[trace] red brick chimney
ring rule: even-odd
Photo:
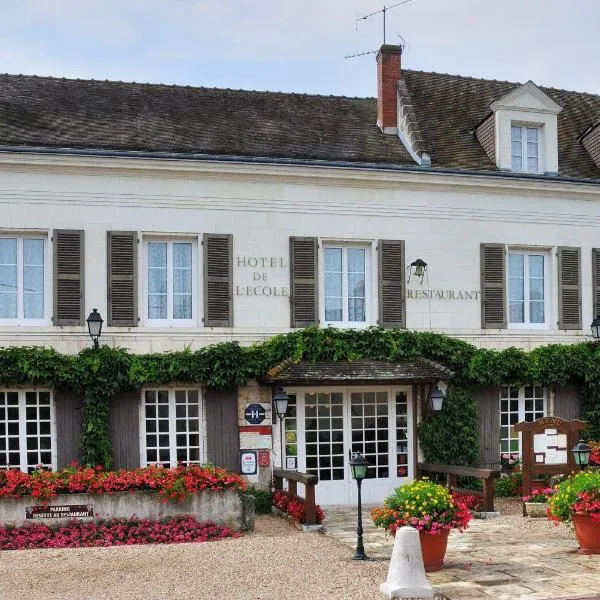
[[[401,62],[402,46],[394,45],[382,45],[376,57],[377,63],[377,85],[378,89],[377,104],[377,124],[384,134],[397,134],[397,97],[398,81],[402,78],[401,67]]]

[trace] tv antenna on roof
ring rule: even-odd
[[[390,6],[385,6],[381,9],[368,14],[363,14],[359,11],[355,9],[356,19],[356,30],[358,30],[358,22],[366,20],[379,14],[382,14],[383,28],[383,45],[386,45],[386,13],[390,10],[410,2],[413,0],[404,0]],[[350,58],[376,53],[376,49],[345,56],[345,58]],[[404,41],[402,36],[399,36]]]

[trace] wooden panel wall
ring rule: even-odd
[[[72,393],[59,391],[55,392],[56,408],[57,452],[57,467],[60,469],[68,466],[74,461],[81,463],[81,449],[80,444],[81,440],[82,418],[82,399]]]
[[[139,429],[139,392],[134,391],[121,393],[109,403],[109,433],[112,444],[113,469],[132,469],[140,466]]]
[[[555,387],[554,404],[554,416],[562,418],[566,420],[572,420],[580,418],[581,403],[579,391],[576,386]]]
[[[234,472],[239,472],[239,440],[237,394],[237,389],[207,390],[205,397],[207,429],[207,460],[215,465],[223,467]]]
[[[477,403],[478,410],[479,436],[479,465],[483,468],[500,468],[500,429],[499,414],[500,410],[499,399],[499,387],[489,387],[474,389],[474,397]]]

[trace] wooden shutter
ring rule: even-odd
[[[318,238],[306,237],[290,237],[290,303],[291,327],[296,328],[306,327],[318,324],[319,320],[318,313]]]
[[[554,393],[554,409],[553,416],[556,416],[566,420],[581,419],[581,402],[579,390],[576,386],[568,385],[555,388]]]
[[[559,329],[570,330],[577,330],[582,328],[581,323],[581,275],[580,256],[581,252],[580,248],[574,247],[558,247],[558,256],[559,320],[558,325]]]
[[[107,231],[107,238],[108,310],[107,325],[121,327],[132,327],[138,325],[137,302],[137,261],[138,241],[136,232],[123,232]]]
[[[595,318],[600,315],[600,248],[592,248],[592,282],[593,304],[593,312],[592,317]]]
[[[480,251],[481,295],[481,329],[502,329],[507,327],[506,312],[506,295],[505,291],[506,279],[506,260],[504,244],[481,244]]]
[[[233,239],[231,234],[204,234],[203,243],[204,267],[204,325],[208,327],[233,327],[233,295],[232,284]]]
[[[481,468],[496,469],[500,469],[500,400],[499,402],[500,391],[498,387],[491,387],[487,388],[478,388],[473,391],[473,396],[477,404],[478,418],[479,442],[479,455],[478,464]]]
[[[117,469],[134,469],[140,467],[140,397],[141,391],[126,391],[118,394],[109,400],[108,415],[109,436],[112,448],[112,468]]]
[[[383,327],[405,328],[406,324],[405,275],[405,244],[403,240],[378,240],[378,265],[379,283],[378,287],[379,315],[378,324]]]
[[[57,467],[60,469],[68,467],[74,461],[81,463],[82,459],[81,454],[81,443],[83,399],[73,393],[57,390],[55,394],[56,434],[57,445],[56,449],[57,457]]]
[[[84,325],[85,321],[84,308],[84,232],[77,230],[54,230],[53,236],[54,248],[54,310],[53,323],[60,326],[79,325]]]
[[[206,417],[207,461],[239,474],[239,453],[240,447],[238,419],[237,389],[224,389],[222,390],[207,390],[205,395]]]

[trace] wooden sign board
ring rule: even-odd
[[[520,422],[514,426],[514,430],[522,433],[522,472],[523,476],[522,491],[523,496],[531,495],[532,489],[532,479],[537,475],[552,475],[565,474],[577,469],[571,449],[578,443],[580,436],[580,431],[586,428],[586,423],[579,420],[567,421],[558,417],[543,417],[533,422]],[[523,504],[523,513],[525,516],[525,508]]]

